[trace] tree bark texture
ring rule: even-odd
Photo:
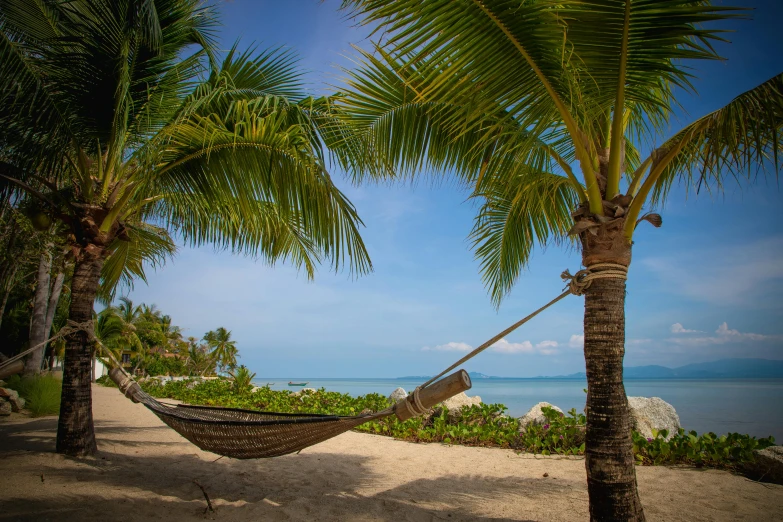
[[[25,374],[40,374],[43,357],[45,347],[41,344],[47,339],[45,329],[46,325],[47,307],[49,302],[50,284],[52,257],[48,244],[41,256],[37,275],[36,290],[33,303],[33,311],[30,330],[29,343],[30,347],[41,345],[38,349],[32,352],[25,360]]]
[[[93,347],[88,335],[84,332],[80,331],[67,336],[63,368],[63,382],[61,407],[58,425],[56,452],[73,456],[88,455],[97,451],[92,413],[91,390],[91,375]],[[99,284],[101,271],[107,255],[106,249],[90,244],[81,250],[76,259],[71,286],[70,320],[81,324],[92,320],[94,301]]]
[[[51,289],[47,311],[45,327],[45,335],[47,339],[51,336],[51,330],[54,318],[64,283],[65,274],[61,271],[57,275]]]
[[[632,427],[623,380],[623,366],[625,335],[625,279],[594,279],[585,294],[584,345],[588,390],[586,411],[587,415],[585,460],[587,473],[591,521],[643,521],[645,517],[638,495],[631,431]],[[593,264],[605,262],[630,265],[631,249],[622,235],[622,220],[618,220],[601,228],[597,234],[583,234],[583,264],[588,268]]]

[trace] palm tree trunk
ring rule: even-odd
[[[51,245],[47,244],[44,251],[41,256],[38,270],[36,290],[34,297],[33,308],[33,313],[31,323],[29,341],[31,347],[41,344],[46,340],[45,326],[46,326],[47,307],[49,300],[51,266],[52,264]],[[34,351],[26,358],[24,374],[36,374],[40,373],[44,350],[44,346],[40,346],[37,350]]]
[[[50,338],[52,325],[55,313],[58,305],[64,282],[64,274],[61,270],[57,275],[53,284],[49,297],[49,301],[47,306],[47,310],[44,333],[45,338]],[[50,352],[49,361],[49,366],[50,372],[53,365],[53,356]],[[46,354],[48,344],[43,347],[42,354]]]
[[[55,313],[57,308],[64,283],[64,274],[61,270],[57,275],[53,284],[48,303],[45,327],[45,335],[47,339],[51,334],[51,330]]]
[[[621,279],[594,279],[585,295],[584,344],[588,390],[586,411],[587,417],[585,454],[591,521],[645,521],[644,512],[638,496],[631,432],[632,428],[623,381],[623,366],[625,335],[625,281]],[[596,237],[588,233],[583,236],[583,263],[587,268],[596,263],[607,262],[629,266],[631,249],[622,236],[621,222],[610,229],[603,228]]]
[[[18,269],[18,265],[15,265],[12,270],[7,280],[5,285],[3,298],[0,304],[0,327],[2,326],[2,322],[7,304],[8,299],[13,288],[13,280],[15,276]]]
[[[85,332],[80,331],[67,336],[63,368],[63,381],[61,407],[58,425],[56,452],[74,456],[93,454],[97,450],[92,413],[91,392],[91,366],[93,351],[91,341]],[[71,286],[71,297],[69,319],[74,322],[82,324],[92,320],[94,300],[97,292],[101,272],[107,253],[104,249],[95,245],[87,245],[77,257]]]

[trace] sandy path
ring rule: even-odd
[[[152,413],[122,397],[116,389],[94,387],[94,409],[100,456],[73,460],[53,453],[56,418],[27,419],[16,416],[0,423],[0,520],[232,520],[329,520],[350,521],[511,520],[568,521],[587,520],[587,500],[583,460],[520,456],[509,450],[406,443],[379,436],[348,433],[294,455],[269,460],[235,461],[200,451],[164,425]],[[637,467],[640,492],[649,520],[673,521],[742,520],[754,521],[783,520],[783,486],[761,484],[724,472],[677,468]],[[204,514],[206,502],[194,479],[205,487],[218,512]]]

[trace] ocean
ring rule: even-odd
[[[721,434],[737,432],[758,437],[774,436],[778,442],[783,441],[783,379],[706,379],[702,380],[672,379],[628,379],[625,383],[628,396],[659,397],[674,406],[685,429]],[[524,415],[535,403],[546,401],[566,411],[575,407],[579,412],[584,408],[586,381],[570,379],[473,379],[473,388],[466,393],[471,396],[479,395],[484,403],[501,403],[507,407],[509,415],[517,417]],[[308,382],[307,387],[324,389],[357,396],[375,392],[388,396],[397,386],[411,392],[422,381],[401,379],[324,379],[287,377],[283,378],[255,378],[254,383],[260,386],[270,383],[273,390],[293,390],[300,388],[287,386],[288,382]]]

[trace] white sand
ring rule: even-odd
[[[279,520],[391,521],[468,520],[498,520],[575,521],[588,519],[584,461],[519,455],[509,450],[409,443],[372,435],[348,433],[294,455],[268,460],[236,461],[200,451],[164,425],[152,413],[122,397],[117,390],[95,386],[94,411],[100,454],[95,458],[70,459],[54,453],[55,417],[28,419],[15,414],[10,420],[0,420],[0,520]],[[649,521],[783,520],[783,486],[761,484],[726,472],[685,468],[637,467],[640,493]],[[217,512],[204,514],[206,502],[194,479],[204,486]]]

